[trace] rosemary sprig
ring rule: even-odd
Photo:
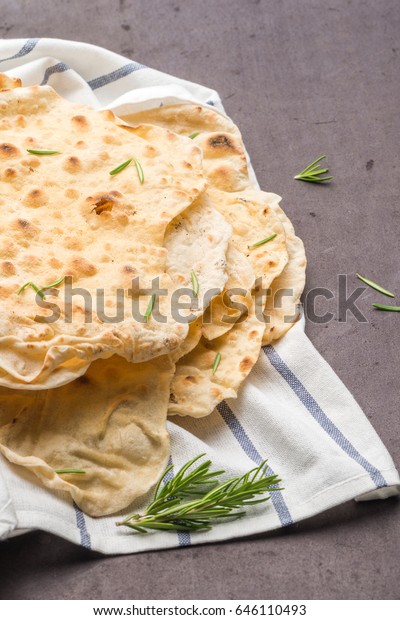
[[[222,356],[220,352],[217,352],[215,356],[215,357],[212,369],[212,374],[215,374],[219,366]]]
[[[193,139],[197,137],[199,135],[200,135],[201,132],[195,132],[191,134],[188,137],[188,138]]]
[[[141,165],[139,161],[135,158],[133,159],[137,171],[140,183],[141,184],[143,184],[144,180],[144,173]]]
[[[25,284],[20,287],[17,293],[17,295],[18,295],[29,286],[43,299],[45,298],[45,294],[43,291],[57,286],[62,283],[65,279],[66,276],[62,276],[62,277],[55,281],[51,283],[40,288],[35,284],[31,281],[26,282]]]
[[[194,296],[197,297],[199,292],[199,282],[196,273],[193,271],[191,271],[191,279]]]
[[[81,475],[86,474],[86,471],[78,469],[70,469],[66,468],[68,469],[53,470],[59,475],[66,474],[77,474]]]
[[[41,150],[31,149],[27,149],[27,152],[31,154],[38,155],[42,155],[40,156],[46,155],[44,156],[49,155],[61,154],[61,152],[54,150]]]
[[[154,307],[156,296],[156,295],[157,294],[153,293],[150,299],[144,316],[146,321],[147,322],[152,313]]]
[[[358,279],[359,279],[372,288],[383,294],[393,298],[395,297],[395,294],[382,287],[376,283],[362,276],[357,273],[356,275]]]
[[[225,518],[235,519],[245,515],[244,507],[261,503],[267,501],[270,496],[259,497],[264,494],[279,490],[276,486],[280,481],[277,475],[265,476],[266,461],[242,476],[233,478],[220,484],[217,477],[225,471],[210,471],[211,461],[207,460],[190,470],[193,465],[205,455],[201,454],[184,465],[173,478],[162,485],[163,478],[172,470],[172,465],[167,468],[157,484],[153,500],[142,515],[138,514],[132,514],[122,521],[115,524],[119,526],[123,525],[141,533],[145,533],[149,530],[190,531],[210,530],[214,520]]]
[[[119,173],[123,170],[132,162],[132,158],[130,159],[129,159],[118,166],[108,173],[111,175],[115,175]]]
[[[263,245],[271,241],[277,237],[277,233],[275,233],[270,236],[250,246],[249,245],[249,249],[252,249]]]
[[[333,176],[322,177],[321,175],[329,172],[329,168],[322,169],[318,164],[321,160],[325,159],[326,155],[322,155],[310,164],[302,171],[298,174],[294,176],[294,179],[308,182],[319,183],[326,182],[332,180]]]
[[[374,303],[373,306],[374,307],[379,310],[384,311],[400,312],[400,306],[395,306],[385,305],[377,303]]]

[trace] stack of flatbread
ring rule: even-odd
[[[224,398],[234,398],[256,361],[262,345],[281,337],[297,319],[299,299],[304,286],[306,262],[303,245],[280,206],[280,197],[257,190],[249,180],[246,157],[239,129],[226,117],[208,107],[186,104],[160,107],[117,119],[112,113],[65,101],[49,86],[22,87],[18,80],[0,76],[0,452],[13,463],[28,469],[48,488],[68,493],[87,514],[99,516],[121,511],[155,484],[167,462],[169,450],[166,416],[207,416]]]

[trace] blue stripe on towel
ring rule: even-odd
[[[191,539],[190,532],[184,531],[177,531],[179,546],[190,546],[191,544]],[[167,483],[169,481],[173,478],[174,474],[173,469],[171,469],[164,478],[164,479]],[[168,464],[167,466],[173,465],[172,458],[171,454],[169,458]]]
[[[69,70],[69,66],[62,62],[59,62],[59,63],[47,68],[44,75],[43,79],[40,85],[46,85],[51,75],[55,73],[60,73]]]
[[[91,541],[89,533],[86,527],[86,523],[85,518],[83,513],[75,503],[74,504],[75,513],[76,519],[76,523],[80,533],[81,545],[82,546],[88,549],[91,549]]]
[[[301,402],[308,411],[323,429],[337,444],[346,454],[354,460],[366,470],[378,489],[387,485],[387,483],[379,470],[377,469],[364,458],[331,420],[321,408],[299,379],[295,375],[286,364],[271,345],[262,348],[271,363],[271,364],[288,384]]]
[[[28,54],[32,51],[39,41],[41,39],[37,38],[31,38],[33,39],[28,39],[21,49],[15,54],[13,56],[1,59],[0,58],[0,63],[3,62],[10,60],[16,59],[24,56]]]
[[[93,79],[88,82],[88,84],[92,90],[95,90],[109,84],[122,78],[136,71],[146,68],[146,66],[136,62],[132,62],[128,64],[113,71],[112,72]]]
[[[264,460],[254,445],[241,424],[225,401],[224,401],[217,406],[217,409],[241,447],[246,454],[255,464],[260,465]],[[283,527],[292,524],[293,520],[283,497],[281,491],[276,491],[271,494],[271,500]],[[274,472],[269,465],[266,471],[266,475],[274,475]]]

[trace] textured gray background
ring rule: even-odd
[[[262,188],[282,194],[284,207],[305,242],[309,262],[307,290],[320,286],[336,292],[338,274],[349,274],[349,288],[356,288],[356,270],[400,292],[399,257],[400,208],[399,201],[400,4],[398,0],[173,0],[67,1],[41,0],[12,3],[1,1],[0,37],[51,37],[80,40],[103,46],[160,70],[215,88],[221,95],[228,112],[241,128]],[[359,505],[352,502],[280,533],[216,545],[110,558],[95,555],[47,534],[36,532],[0,545],[1,574],[0,589],[3,598],[124,598],[128,599],[199,598],[265,599],[272,598],[399,598],[400,502],[394,499]],[[307,331],[312,341],[356,397],[399,466],[399,337],[400,315],[374,312],[370,303],[386,300],[369,289],[358,303],[369,322],[361,324],[351,317],[345,324],[338,321],[336,301],[321,303],[319,311],[330,309],[336,317],[328,326],[308,324]],[[335,180],[329,187],[304,184],[292,180],[293,174],[320,153],[326,153]]]

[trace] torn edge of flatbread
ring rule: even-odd
[[[16,78],[0,73],[0,91],[16,89],[22,86],[22,81],[18,78]]]

